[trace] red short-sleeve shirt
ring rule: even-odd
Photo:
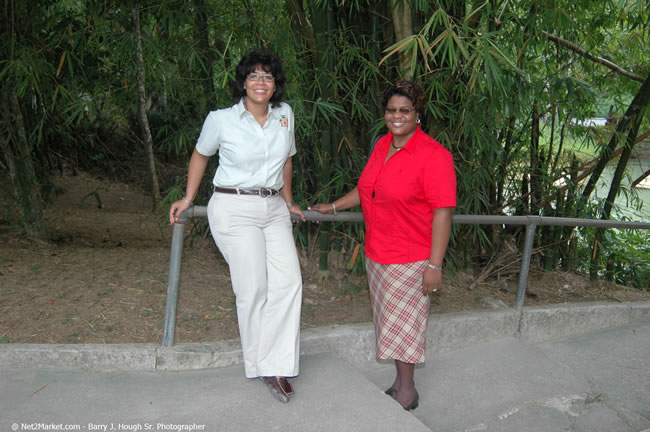
[[[365,254],[373,261],[384,264],[401,264],[429,259],[432,234],[433,210],[444,207],[456,207],[456,178],[452,155],[448,150],[418,127],[405,146],[384,163],[392,140],[391,132],[378,141],[358,182],[358,189],[366,227],[365,246]]]

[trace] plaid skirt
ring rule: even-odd
[[[431,298],[422,294],[422,277],[428,261],[422,261],[404,264],[379,264],[366,257],[366,262],[376,339],[376,358],[381,359],[392,359],[411,364],[425,362],[426,333]]]

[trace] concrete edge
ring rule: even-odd
[[[153,344],[4,344],[0,348],[0,367],[7,368],[84,368],[100,370],[151,370],[156,368],[156,350],[158,346]]]
[[[650,322],[650,302],[629,303],[585,303],[524,307],[521,313],[509,308],[487,311],[452,313],[431,315],[428,323],[427,344],[429,354],[447,352],[490,341],[510,337],[517,337],[527,343],[538,343],[586,333],[597,330],[622,326],[637,322]],[[243,363],[239,339],[211,343],[181,344],[167,348],[154,344],[0,344],[0,368],[81,368],[110,371],[121,370],[178,370],[205,369],[230,366]],[[301,331],[301,355],[330,352],[361,370],[374,362],[375,339],[373,325],[369,323],[324,327]]]
[[[650,302],[636,302],[634,303],[584,303],[526,307],[522,313],[517,336],[526,343],[534,344],[583,334],[598,330],[623,326],[636,322],[650,322]]]

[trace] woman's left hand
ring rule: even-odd
[[[305,217],[301,208],[298,204],[292,203],[288,208],[290,213],[298,215],[303,222],[307,221],[306,220],[306,217]]]
[[[423,280],[422,291],[425,296],[428,296],[434,293],[440,292],[442,285],[442,271],[438,270],[427,267],[424,272],[423,276]]]

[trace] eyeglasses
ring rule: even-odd
[[[252,73],[247,76],[247,80],[254,81],[263,81],[269,83],[274,81],[274,76],[272,75],[263,75],[255,73]]]
[[[409,114],[417,108],[413,107],[402,107],[398,109],[393,107],[386,107],[385,109],[385,113],[388,114],[394,114],[399,111],[399,113],[404,114],[402,115],[407,115]]]

